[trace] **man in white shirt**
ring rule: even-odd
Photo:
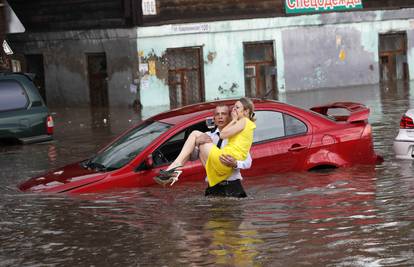
[[[235,197],[242,198],[247,196],[242,186],[241,181],[243,179],[240,172],[240,169],[249,169],[253,161],[249,153],[245,161],[238,161],[229,155],[221,155],[220,160],[223,164],[233,168],[233,173],[228,179],[212,187],[208,187],[205,192],[205,196],[216,196]],[[225,139],[220,139],[219,134],[222,129],[231,121],[230,108],[226,105],[218,105],[214,112],[214,121],[216,128],[209,132],[208,132],[196,139],[196,145],[213,142],[215,144],[220,148],[225,146],[229,140]],[[196,154],[199,151],[195,151]]]

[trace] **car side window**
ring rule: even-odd
[[[203,132],[209,131],[208,130],[205,120],[196,124],[190,126],[176,134],[161,145],[152,153],[153,163],[154,161],[154,166],[158,166],[166,164],[173,162],[180,152],[185,142],[192,131],[197,130]]]
[[[285,136],[285,130],[283,114],[279,112],[271,111],[256,111],[256,128],[254,134],[254,142],[259,142],[273,139],[283,137]]]
[[[26,108],[28,104],[28,99],[26,94],[24,90],[18,82],[9,80],[11,81],[0,81],[0,112],[3,111],[21,109]]]
[[[307,133],[307,127],[305,123],[290,115],[286,114],[284,114],[285,128],[286,132],[285,130],[287,136],[302,134]]]

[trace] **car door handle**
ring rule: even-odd
[[[287,150],[292,152],[299,151],[300,151],[307,148],[306,146],[302,146],[299,144],[295,144],[293,145]]]

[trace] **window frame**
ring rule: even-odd
[[[295,116],[288,113],[283,113],[282,111],[284,123],[285,126],[286,124],[286,119],[285,115],[287,115],[299,121],[305,125],[306,129],[306,131],[302,133],[293,134],[287,135],[286,132],[286,126],[285,127],[285,135],[286,137],[299,136],[308,134],[309,130],[309,127],[308,126],[303,120],[299,119]]]
[[[1,79],[0,82],[0,84],[4,82],[13,82],[19,85],[22,90],[24,94],[25,100],[26,98],[26,102],[25,106],[18,108],[14,108],[2,110],[0,110],[0,113],[7,112],[23,110],[27,110],[29,108],[30,104],[30,100],[28,96],[28,94],[24,86],[20,81],[13,79]]]
[[[284,132],[285,135],[282,137],[278,137],[264,140],[253,142],[252,146],[253,145],[256,145],[270,142],[275,141],[283,140],[289,138],[294,137],[307,135],[309,132],[310,127],[309,126],[304,120],[298,118],[298,117],[291,113],[284,111],[272,109],[259,109],[255,111],[256,114],[263,111],[277,112],[282,114],[284,126],[283,128]],[[302,133],[289,135],[286,135],[286,123],[285,114],[290,116],[298,120],[303,123],[306,127],[306,131]]]
[[[198,124],[204,123],[205,124],[205,128],[208,130],[206,122],[207,118],[211,118],[211,114],[200,119],[195,120],[185,124],[179,127],[171,133],[171,136],[161,143],[149,153],[153,159],[153,166],[154,168],[158,168],[164,166],[165,166],[173,162],[174,161],[172,161],[165,163],[160,164],[156,164],[153,157],[155,152],[159,150],[162,147],[168,142],[170,141],[178,135],[184,133],[185,138],[184,142],[186,141],[189,135],[186,131]],[[181,146],[180,150],[180,152],[182,148]],[[177,141],[179,140],[174,140]]]

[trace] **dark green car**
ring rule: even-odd
[[[0,73],[0,141],[16,140],[25,144],[52,140],[53,128],[53,120],[41,96],[29,75],[21,73]]]

